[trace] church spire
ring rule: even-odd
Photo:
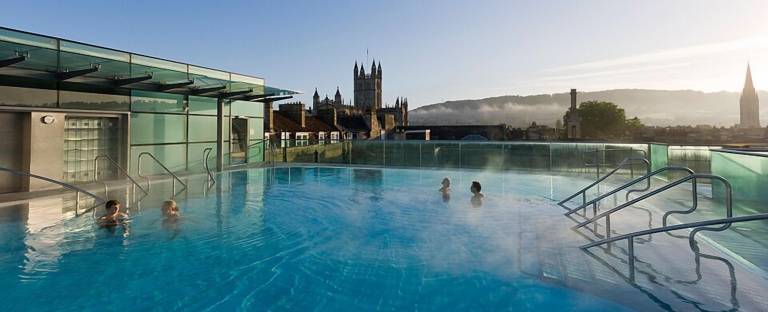
[[[376,65],[375,58],[372,63],[371,71],[371,75],[374,76],[376,75]]]
[[[751,72],[751,68],[749,62],[747,68],[747,69],[745,82],[743,90],[745,91],[754,90],[754,87]]]
[[[760,128],[759,111],[759,101],[757,93],[754,87],[751,72],[750,64],[748,62],[746,77],[744,86],[739,100],[740,114],[740,121],[739,126],[742,128]]]

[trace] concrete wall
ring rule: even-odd
[[[24,151],[24,162],[22,167],[24,171],[58,180],[62,179],[64,165],[63,160],[64,129],[65,117],[63,113],[32,112],[25,113],[24,122],[24,133],[23,137]],[[31,179],[27,178],[22,180],[22,189],[26,191],[32,191],[59,187],[55,185],[38,179]],[[56,120],[49,124],[45,124],[42,120],[44,116],[51,116]]]
[[[0,142],[0,166],[12,169],[22,170],[23,160],[22,146],[23,130],[23,121],[24,113],[6,112],[0,112]],[[0,172],[0,193],[16,192],[21,190],[21,177],[4,172]]]

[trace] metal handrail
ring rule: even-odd
[[[255,142],[257,143],[250,144],[248,147],[254,146],[258,144],[264,144],[265,147],[269,149],[270,155],[270,163],[273,167],[275,166],[274,153],[274,142],[272,142],[272,140],[266,138],[264,139],[260,139]]]
[[[213,148],[210,147],[203,149],[204,155],[203,165],[208,175],[209,183],[212,187],[216,182],[215,178],[208,164],[208,159],[213,149]]]
[[[761,220],[768,220],[768,213],[762,213],[745,216],[735,217],[729,216],[725,218],[674,225],[639,231],[609,238],[583,245],[580,248],[584,250],[601,245],[627,239],[628,243],[628,252],[630,272],[630,279],[634,280],[635,263],[634,254],[634,238],[638,236],[648,235],[657,233],[692,228],[696,228],[689,233],[689,245],[695,252],[699,252],[699,248],[695,240],[695,236],[698,232],[706,230],[711,231],[721,231],[727,229],[733,223]],[[711,228],[706,226],[725,225],[718,228]]]
[[[578,207],[574,208],[564,214],[567,216],[574,213],[580,209],[586,209],[587,206],[592,205],[595,207],[598,202],[643,180],[647,180],[647,185],[642,189],[637,189],[629,190],[627,194],[627,201],[629,193],[634,192],[638,192],[647,191],[651,186],[651,178],[663,172],[676,170],[688,172],[690,174],[694,174],[695,172],[689,168],[685,167],[675,166],[666,166],[668,167],[661,168],[642,176],[628,182],[623,185],[593,199],[585,203]]]
[[[583,188],[579,191],[568,197],[558,202],[558,205],[570,211],[572,209],[564,204],[574,198],[580,194],[582,194],[582,205],[586,204],[586,191],[597,185],[609,177],[628,164],[632,165],[634,161],[640,161],[646,165],[646,173],[649,173],[650,169],[650,162],[646,158],[638,157],[627,157],[615,168],[611,171],[602,177],[598,179],[594,182]]]
[[[692,180],[692,196],[693,204],[691,209],[683,211],[672,211],[671,213],[678,213],[685,214],[690,213],[696,210],[698,206],[698,201],[697,180],[700,179],[720,180],[725,186],[726,190],[725,196],[726,210],[726,217],[732,217],[733,213],[732,204],[732,187],[728,180],[720,176],[707,174],[692,174],[675,181],[637,198],[616,207],[608,210],[597,215],[572,227],[575,230],[592,223],[604,217],[606,218],[606,237],[610,237],[611,232],[610,225],[610,215],[643,200],[670,189],[690,180]],[[666,225],[666,219],[670,213],[664,215],[664,225]],[[726,227],[718,230],[724,230],[728,227]]]
[[[585,153],[595,153],[594,160],[594,164],[590,164],[585,162],[585,166],[596,166],[596,174],[599,178],[600,169],[601,165],[599,161],[599,152],[603,152],[604,156],[606,152],[616,152],[625,151],[634,152],[638,152],[642,153],[642,157],[647,159],[648,157],[647,152],[644,150],[629,148],[631,149],[604,149],[602,150],[598,149],[587,151]],[[632,167],[630,167],[630,175],[634,178],[634,171]],[[605,159],[605,156],[602,158]]]
[[[597,157],[598,153],[601,152],[617,152],[621,151],[638,152],[642,153],[644,158],[647,158],[647,153],[645,150],[637,149],[607,149],[599,150],[601,149],[596,149],[594,150],[589,150],[584,152],[587,153],[595,153],[595,157]],[[597,160],[594,164],[585,163],[585,165],[590,166],[598,166],[598,168],[600,164]]]
[[[139,183],[128,174],[128,172],[113,159],[107,155],[100,155],[94,158],[94,181],[96,181],[98,174],[98,160],[104,158],[108,160],[121,172],[130,180],[135,187],[138,187],[146,196],[149,192],[142,187],[141,187]],[[105,196],[108,196],[108,187],[106,182],[104,182]]]
[[[155,162],[169,174],[173,177],[172,182],[172,193],[175,197],[176,193],[176,189],[175,182],[177,181],[184,187],[182,191],[187,188],[187,185],[175,174],[171,171],[150,152],[143,152],[138,155],[137,166],[137,175],[146,179],[148,184],[147,190],[149,190],[151,186],[150,179],[148,176],[143,176],[141,173],[141,168],[142,168],[141,164],[142,156],[148,156],[152,158]]]
[[[80,193],[83,193],[92,197],[97,201],[93,206],[89,208],[84,211],[85,212],[89,210],[98,205],[106,203],[106,199],[96,195],[82,188],[69,183],[64,182],[50,178],[30,173],[3,167],[0,167],[0,171],[4,171],[12,174],[18,176],[25,176],[34,178],[42,180],[51,183],[56,184],[76,192],[76,215],[79,209]]]

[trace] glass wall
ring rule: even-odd
[[[755,213],[764,213],[768,212],[768,193],[764,190],[766,185],[768,185],[768,154],[764,153],[748,153],[723,150],[711,153],[712,174],[718,175],[724,177],[731,183],[733,192],[734,214],[736,216]],[[716,197],[722,200],[725,194],[725,189],[719,184],[713,184],[713,192]]]
[[[339,163],[395,167],[484,169],[501,170],[519,169],[526,170],[543,170],[597,173],[599,167],[601,174],[612,169],[627,157],[642,157],[648,154],[648,144],[568,143],[508,142],[434,141],[418,141],[357,140],[319,145],[288,147],[281,148],[274,157],[277,161],[300,162],[310,162]],[[635,166],[636,173],[645,169],[640,166]],[[628,167],[625,171],[630,174],[632,168]]]
[[[650,158],[652,166],[651,170],[654,171],[661,168],[668,166],[668,146],[664,144],[649,144],[650,154]]]
[[[244,162],[249,163],[260,162],[264,160],[264,152],[266,146],[264,140],[264,104],[259,102],[237,101],[230,101],[231,113],[232,117],[242,118],[247,120],[247,143],[243,144],[245,147],[245,155]],[[234,144],[239,143],[232,139],[232,147],[235,148]],[[243,146],[238,145],[236,149],[240,150]]]
[[[215,167],[217,132],[217,100],[213,98],[142,91],[133,91],[131,97],[131,166],[133,174],[137,172],[138,157],[141,152],[150,152],[163,161],[168,161],[168,168],[175,171],[204,172],[204,152],[210,148],[209,167]],[[264,158],[263,125],[263,104],[245,101],[225,102],[223,124],[225,165],[231,164],[230,154],[231,146],[231,121],[235,111],[248,125],[247,132],[249,140],[247,163],[262,162]],[[141,174],[162,174],[162,169],[148,161],[142,161]]]
[[[264,86],[264,79],[177,62],[41,35],[22,32],[0,27],[0,59],[14,61],[1,69],[5,72],[0,77],[0,106],[46,107],[70,109],[76,117],[78,110],[130,113],[130,140],[121,144],[122,155],[128,154],[131,175],[137,173],[138,155],[143,152],[151,152],[174,171],[203,171],[203,152],[211,147],[211,157],[216,158],[217,124],[217,98],[236,94],[253,96],[272,95],[290,95],[298,92]],[[264,161],[263,103],[245,101],[224,101],[223,137],[224,165],[230,165],[231,135],[231,118],[237,116],[247,120],[246,137],[239,151],[246,155],[245,163]],[[79,163],[86,161],[76,149],[82,149],[69,144],[65,154],[69,162],[78,162],[77,169],[67,170],[75,172],[74,176],[65,175],[69,179],[80,181],[84,166]],[[148,174],[161,173],[160,168],[148,162],[142,173]],[[68,133],[72,135],[79,129],[71,128]],[[125,153],[126,144],[130,150]]]

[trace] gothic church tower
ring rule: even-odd
[[[357,62],[355,63],[354,70],[354,107],[361,110],[379,110],[382,106],[382,71],[380,62],[377,67],[374,59],[369,75],[365,73],[364,65],[362,63],[359,68]]]
[[[748,63],[745,83],[740,98],[740,121],[739,128],[760,128],[759,113],[759,102],[756,90],[755,90],[752,79],[750,67]]]

